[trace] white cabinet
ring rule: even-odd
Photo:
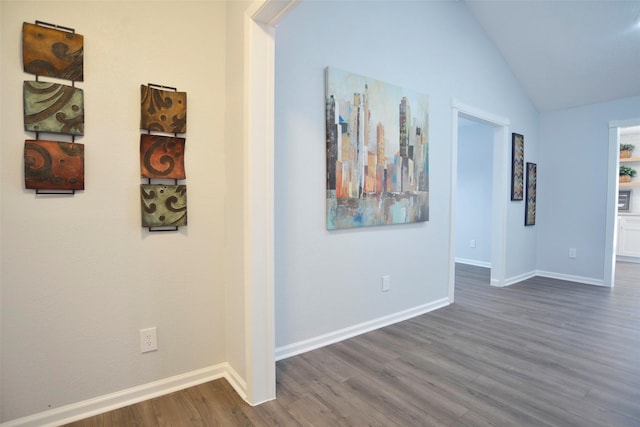
[[[618,234],[617,255],[633,257],[640,257],[640,216],[618,216]]]

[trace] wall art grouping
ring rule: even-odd
[[[75,142],[75,136],[84,136],[84,94],[82,89],[75,87],[75,81],[83,81],[83,36],[75,33],[75,29],[37,21],[36,24],[23,23],[22,37],[23,69],[26,73],[35,74],[35,81],[23,81],[23,107],[24,131],[35,133],[37,139],[24,141],[24,165],[25,189],[36,189],[36,194],[74,194],[76,190],[84,190],[84,145]],[[71,141],[41,140],[40,133],[46,133],[71,136]],[[43,76],[49,78],[71,80],[71,85],[39,80]]]
[[[326,205],[327,229],[334,229],[419,222],[427,221],[429,217],[429,185],[428,142],[429,128],[428,97],[407,89],[355,74],[329,67],[326,71]]]
[[[186,179],[184,160],[186,138],[177,135],[186,133],[187,105],[186,92],[178,92],[175,88],[159,85],[141,85],[141,110],[140,129],[148,132],[140,134],[140,161],[141,177],[147,179],[147,183],[141,184],[141,225],[151,231],[176,231],[178,227],[187,225],[187,188],[185,184],[178,184],[178,180]],[[166,182],[152,183],[152,179],[161,180],[173,180],[172,185]]]
[[[511,201],[520,201],[525,200],[525,217],[524,226],[535,226],[536,218],[537,164],[525,161],[524,148],[524,136],[517,133],[512,133],[512,153],[511,176]]]

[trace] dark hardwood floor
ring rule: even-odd
[[[74,423],[68,426],[463,426],[640,426],[640,264],[617,263],[616,288],[611,289],[537,277],[506,288],[490,288],[488,269],[458,264],[456,271],[456,302],[451,306],[342,342],[277,362],[277,400],[252,408],[239,398],[225,380],[218,380]]]

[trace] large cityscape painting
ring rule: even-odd
[[[427,221],[429,216],[428,116],[428,97],[407,89],[330,67],[326,71],[326,148],[327,230],[357,227],[409,223]]]

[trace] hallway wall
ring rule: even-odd
[[[452,127],[452,98],[511,120],[512,130],[526,135],[529,159],[535,159],[537,140],[537,112],[498,52],[462,2],[366,2],[309,1],[300,3],[278,26],[276,36],[276,150],[275,154],[276,276],[276,346],[282,352],[301,350],[359,331],[402,313],[425,309],[447,298],[450,210],[449,206]],[[325,221],[325,152],[324,71],[327,65],[415,90],[429,96],[430,220],[425,223],[333,231],[327,231]],[[508,206],[507,277],[515,276],[535,270],[535,229],[523,227],[524,205],[520,203]],[[391,275],[391,291],[381,292],[381,275]]]
[[[5,421],[207,367],[226,361],[224,340],[225,306],[225,224],[224,203],[225,161],[225,4],[221,2],[125,2],[1,1],[1,10],[1,194],[1,341],[1,419]],[[84,37],[85,81],[76,85],[85,90],[85,135],[76,141],[85,144],[86,189],[73,196],[38,196],[23,187],[23,144],[35,135],[23,131],[22,104],[22,82],[34,78],[21,70],[21,25],[38,20],[72,27]],[[139,152],[140,85],[150,82],[177,87],[188,94],[186,164],[188,195],[188,226],[172,233],[149,233],[140,227]],[[157,326],[159,351],[140,354],[139,329]]]
[[[538,170],[538,220],[541,226],[538,236],[537,251],[538,269],[556,274],[571,276],[579,280],[602,281],[604,274],[606,207],[609,140],[609,121],[639,118],[640,114],[640,96],[603,103],[540,114],[540,164]],[[576,258],[571,260],[568,256],[568,248],[576,248]]]

